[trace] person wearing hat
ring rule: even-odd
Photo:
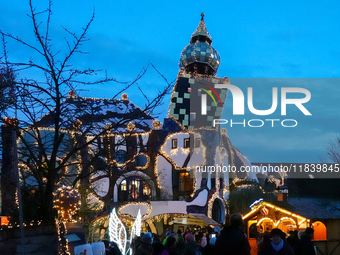
[[[148,232],[143,235],[141,240],[141,244],[136,251],[135,255],[151,255],[152,253],[152,245],[151,247],[152,241],[152,234],[149,232]]]
[[[294,255],[294,252],[290,245],[285,241],[284,240],[284,235],[285,235],[280,229],[276,228],[273,228],[271,232],[271,240],[270,242],[262,243],[264,244],[260,246],[258,253],[258,255]]]
[[[297,244],[295,255],[316,255],[314,243],[310,240],[312,239],[314,234],[314,230],[312,228],[308,227],[307,227],[305,231],[302,234],[301,232],[301,237]]]
[[[184,255],[193,255],[198,254],[198,246],[194,238],[194,235],[190,233],[187,233],[185,236],[186,245],[184,251]]]
[[[167,239],[171,234],[172,233],[168,231],[167,233],[166,231],[166,235],[165,239],[164,239],[162,244],[165,245],[167,241]]]

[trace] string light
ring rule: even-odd
[[[216,191],[209,200],[208,203],[208,215],[206,215],[210,218],[212,218],[212,216],[213,202],[216,200],[214,199],[219,199],[222,203],[225,209],[226,210],[226,204],[224,200],[225,199],[220,198],[219,193]],[[225,214],[226,212],[225,210]]]
[[[70,255],[68,244],[68,240],[65,237],[65,236],[67,233],[67,231],[66,226],[64,221],[60,221],[56,220],[57,232],[59,244],[58,250],[58,254],[61,255]]]
[[[247,214],[244,217],[243,215],[243,220],[245,220],[249,218],[256,213],[262,208],[264,207],[268,207],[272,209],[273,211],[277,212],[281,212],[287,215],[288,216],[281,217],[278,221],[274,222],[272,219],[268,218],[263,218],[256,224],[258,225],[265,219],[270,219],[276,227],[282,219],[291,219],[295,224],[298,223],[297,225],[300,225],[305,221],[309,222],[307,221],[309,220],[304,217],[300,216],[289,211],[282,209],[271,204],[263,201],[263,199],[260,199],[256,201],[251,205],[253,209]],[[297,219],[298,220],[293,220],[292,216],[293,217]]]
[[[280,218],[276,223],[273,224],[276,226],[278,226],[279,223],[285,220],[288,220],[294,222],[294,225],[296,225],[296,221],[293,219],[289,217],[284,217]]]
[[[69,187],[63,186],[53,193],[54,197],[53,203],[58,212],[58,216],[60,217],[61,221],[72,221],[72,217],[75,213],[80,207],[81,203],[79,193],[71,187]]]
[[[274,221],[270,218],[266,217],[262,218],[257,224],[258,227],[264,220],[269,220],[270,221],[275,225]]]
[[[127,207],[131,207],[130,206],[134,207],[134,206],[138,207],[143,206],[147,206],[148,209],[146,214],[145,214],[141,217],[144,219],[148,218],[152,211],[152,208],[150,204],[146,202],[131,202],[126,204],[125,204],[120,207],[119,208],[117,211],[120,216],[121,216],[127,217],[134,218],[134,216],[127,214],[122,214],[121,211]]]

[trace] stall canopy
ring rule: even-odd
[[[202,227],[206,225],[216,226],[220,226],[222,225],[218,223],[212,219],[207,216],[203,214],[198,214],[192,213],[181,217],[175,217],[175,219],[170,223],[173,224],[194,225],[197,225]]]

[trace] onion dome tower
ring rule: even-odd
[[[182,127],[188,129],[209,129],[216,130],[219,128],[214,125],[213,121],[220,118],[222,113],[224,103],[226,99],[227,89],[215,85],[229,84],[229,80],[227,77],[223,78],[219,78],[215,76],[220,64],[220,57],[217,51],[211,46],[212,38],[206,28],[204,20],[204,13],[201,13],[202,17],[196,30],[191,36],[190,44],[183,49],[179,65],[180,69],[178,74],[176,83],[174,87],[168,113],[168,117],[176,121]]]
[[[208,32],[204,20],[204,13],[201,14],[202,17],[197,28],[191,37],[190,44],[185,47],[182,52],[179,65],[180,69],[184,68],[187,73],[196,73],[204,75],[210,75],[215,76],[217,72],[218,68],[220,64],[220,57],[217,51],[211,46],[212,38]]]

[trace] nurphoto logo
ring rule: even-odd
[[[201,86],[200,90],[207,93],[201,93],[201,115],[207,115],[207,95],[211,98],[216,106],[219,104],[223,106],[220,96],[216,91],[216,89],[226,89],[231,92],[233,99],[233,115],[245,115],[245,97],[241,89],[234,85],[228,84],[214,84],[214,88],[208,84],[200,83],[206,87]],[[311,95],[310,91],[304,88],[292,87],[282,87],[281,90],[280,104],[281,108],[281,116],[287,116],[287,105],[295,105],[304,115],[308,116],[312,115],[303,104],[307,103],[311,99]],[[230,123],[230,126],[237,125],[242,125],[245,127],[247,122],[249,127],[262,127],[267,121],[273,128],[276,122],[280,122],[282,127],[295,127],[299,123],[293,119],[286,119],[282,120],[278,119],[251,119],[247,121],[244,119],[240,122],[224,119],[213,119],[213,126]],[[253,102],[253,87],[247,87],[247,105],[250,112],[255,115],[262,116],[267,116],[273,114],[276,110],[278,106],[278,88],[273,86],[272,91],[271,106],[269,109],[261,110],[255,108]],[[302,98],[286,98],[289,93],[299,94],[305,96]]]

